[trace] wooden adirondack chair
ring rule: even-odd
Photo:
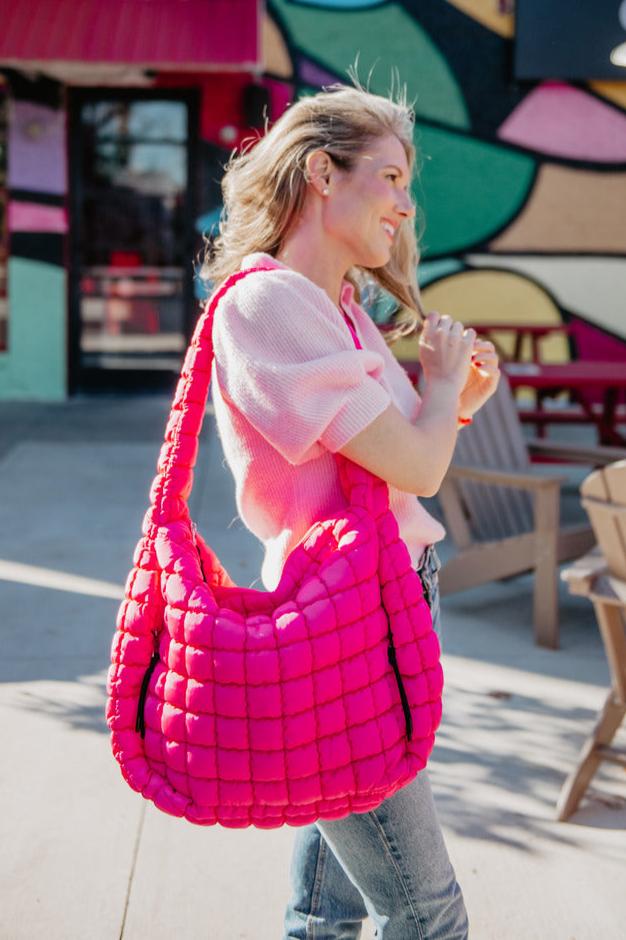
[[[594,728],[582,749],[577,765],[563,785],[557,805],[557,818],[564,821],[574,812],[602,761],[616,762],[626,768],[626,750],[610,746],[626,714],[626,459],[589,474],[581,486],[582,502],[589,516],[598,544],[597,548],[563,571],[561,577],[568,583],[571,593],[586,595],[593,604],[610,668],[611,686]]]
[[[617,448],[558,443],[545,439],[527,440],[524,435],[516,405],[506,378],[502,376],[496,392],[474,417],[474,423],[460,431],[452,463],[438,494],[446,527],[458,552],[440,570],[440,587],[442,595],[534,570],[534,633],[537,644],[556,649],[559,645],[557,572],[559,564],[580,556],[594,544],[593,532],[588,525],[560,525],[560,488],[566,477],[541,475],[531,470],[530,454],[541,454],[543,459],[600,466],[626,456],[626,451]]]

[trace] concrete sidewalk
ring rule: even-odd
[[[288,827],[271,831],[196,827],[158,812],[127,787],[111,754],[104,716],[106,674],[118,600],[139,535],[169,403],[164,397],[76,399],[62,406],[0,405],[0,590],[2,595],[0,716],[3,751],[0,778],[0,885],[0,939],[5,940],[170,940],[280,940],[294,830]],[[522,577],[443,599],[446,694],[443,724],[431,764],[431,778],[450,854],[466,897],[474,940],[621,940],[625,933],[626,781],[622,770],[605,767],[596,778],[591,796],[567,825],[553,821],[557,795],[604,698],[609,675],[590,604],[561,590],[562,650],[552,653],[532,645],[530,578]],[[191,506],[199,527],[238,583],[259,585],[261,550],[236,516],[233,484],[210,418],[206,419]],[[577,470],[565,502],[565,514],[580,514],[576,486],[586,472]],[[374,937],[369,921],[363,932],[364,940]]]

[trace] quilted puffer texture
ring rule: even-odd
[[[389,507],[387,484],[337,453],[336,458],[347,506],[339,516],[315,522],[287,559],[278,587],[272,593],[236,586],[190,520],[187,506],[213,358],[211,327],[216,304],[229,285],[257,268],[231,276],[202,315],[185,358],[151,492],[151,501],[117,618],[108,675],[106,716],[114,754],[129,785],[164,811],[201,825],[268,828],[305,825],[319,818],[336,818],[373,809],[425,767],[441,717],[442,675],[439,646],[422,586]]]

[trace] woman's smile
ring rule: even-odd
[[[387,219],[383,219],[381,223],[383,229],[392,242],[395,234],[395,227],[392,222]]]

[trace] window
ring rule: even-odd
[[[82,369],[137,370],[160,370],[177,373],[185,346],[185,279],[191,275],[190,219],[187,204],[188,176],[188,106],[183,100],[116,98],[113,94],[100,97],[89,96],[79,107],[80,154],[74,182],[81,194],[78,210],[80,237],[77,256],[79,279],[80,326],[80,360]]]

